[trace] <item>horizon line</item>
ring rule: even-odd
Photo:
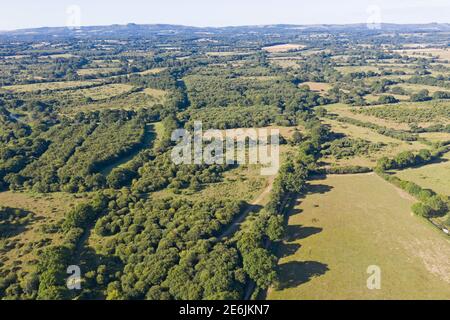
[[[130,22],[126,23],[122,23],[100,24],[99,25],[91,24],[81,25],[80,28],[104,27],[136,25],[137,26],[168,26],[192,28],[203,29],[216,29],[252,27],[288,26],[306,27],[323,26],[344,26],[367,25],[367,22],[336,23],[324,23],[304,24],[282,23],[256,24],[229,25],[219,26],[205,26],[193,25],[170,23],[141,23]],[[6,29],[0,30],[0,33],[5,33],[22,31],[44,29],[60,29],[65,28],[70,29],[71,27],[61,25],[59,26],[45,26],[27,27],[11,29]],[[450,25],[450,22],[440,22],[432,21],[434,22],[418,23],[411,23],[413,22],[406,23],[384,22],[379,23],[382,25],[411,26],[413,25],[422,26],[438,24]]]

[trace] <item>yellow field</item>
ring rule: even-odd
[[[280,284],[278,288],[269,290],[268,299],[284,299],[293,300],[316,299],[320,300],[329,299],[450,299],[450,241],[448,237],[420,218],[412,215],[410,208],[414,201],[410,196],[392,186],[376,175],[348,175],[346,176],[332,176],[312,182],[307,196],[300,201],[291,212],[287,234],[278,251]],[[381,272],[381,290],[369,290],[367,283],[369,277],[368,270],[369,266],[377,266]]]

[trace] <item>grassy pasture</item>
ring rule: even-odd
[[[26,92],[32,92],[42,90],[40,91],[49,90],[60,90],[81,87],[88,87],[96,83],[95,82],[85,81],[68,81],[64,82],[54,82],[40,83],[20,85],[5,86],[0,89],[21,93]]]
[[[327,83],[313,82],[303,82],[305,83],[301,83],[300,86],[307,85],[310,89],[310,90],[314,92],[325,93],[329,90],[330,90],[332,86],[331,85]]]
[[[365,156],[359,156],[346,159],[335,159],[332,157],[325,158],[325,164],[328,165],[334,164],[340,166],[355,165],[360,166],[375,167],[378,159],[384,156],[392,157],[403,151],[416,151],[429,148],[429,147],[419,142],[406,142],[382,135],[368,128],[365,128],[345,123],[341,123],[335,120],[325,119],[323,122],[331,126],[333,132],[342,134],[347,137],[355,139],[361,139],[375,143],[385,143],[386,145],[381,151]]]
[[[415,123],[425,127],[431,125],[438,123],[450,123],[450,103],[447,101],[436,101],[421,102],[403,102],[393,105],[387,105],[368,107],[358,109],[354,109],[360,115],[381,119],[387,122],[402,123],[406,124]]]
[[[393,85],[404,89],[410,93],[416,93],[420,91],[421,90],[427,90],[432,94],[438,91],[440,91],[449,92],[450,90],[449,89],[435,86],[424,85],[420,84],[413,84],[404,83],[400,84]]]
[[[344,74],[347,74],[359,72],[370,72],[368,71],[376,72],[376,73],[380,71],[378,67],[372,66],[344,66],[340,67],[335,68],[340,72]]]
[[[430,53],[433,57],[438,57],[439,59],[446,60],[450,60],[450,51],[449,49],[439,48],[422,48],[418,49],[415,49],[397,50],[397,53],[404,54],[404,53],[409,56],[416,57],[429,57]]]
[[[280,53],[292,51],[296,50],[300,50],[305,48],[305,46],[300,44],[279,44],[281,45],[277,45],[265,47],[262,49],[270,53]]]
[[[122,84],[111,84],[98,87],[79,90],[79,93],[94,100],[101,100],[111,98],[125,93],[130,91],[133,87],[132,85]]]
[[[411,214],[410,206],[415,202],[412,198],[375,175],[350,175],[346,176],[332,176],[311,182],[308,193],[291,211],[285,239],[278,249],[280,288],[268,290],[268,298],[273,300],[282,299],[294,300],[299,299],[366,299],[450,299],[450,241],[432,226]],[[381,290],[371,290],[367,289],[367,281],[370,275],[367,271],[369,266],[377,266],[381,268]]]
[[[62,235],[58,233],[47,234],[42,232],[41,229],[44,225],[47,225],[61,221],[65,214],[84,200],[82,197],[64,193],[55,193],[46,195],[26,193],[6,192],[0,193],[0,206],[23,209],[32,213],[35,215],[32,222],[28,225],[15,236],[6,240],[16,242],[15,248],[4,254],[5,262],[5,266],[7,267],[20,261],[20,268],[26,270],[30,267],[29,263],[36,259],[37,249],[30,250],[30,246],[35,246],[39,243],[45,242],[47,244],[59,244],[62,240]]]
[[[142,72],[139,72],[140,75],[153,75],[158,74],[166,70],[168,68],[152,68],[154,69],[150,69]]]
[[[78,75],[83,76],[102,75],[114,72],[117,72],[121,70],[120,68],[88,68],[84,69],[80,69],[77,71]]]
[[[396,174],[400,179],[414,182],[422,187],[433,190],[437,193],[445,195],[450,196],[450,153],[443,157],[443,162],[428,165],[417,168],[407,169],[397,172]]]

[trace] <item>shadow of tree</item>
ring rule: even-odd
[[[330,270],[327,265],[319,262],[313,261],[306,261],[302,262],[298,261],[288,262],[289,263],[282,264],[278,267],[278,271],[279,283],[278,289],[280,290],[297,287],[308,282],[312,279],[323,275]]]
[[[295,254],[302,247],[300,244],[294,243],[280,243],[278,247],[279,257],[280,258],[288,257]]]
[[[287,226],[286,231],[286,235],[285,239],[287,242],[291,242],[299,240],[305,239],[311,236],[319,233],[323,231],[323,228],[311,227],[304,227],[300,225],[294,225],[290,226]]]

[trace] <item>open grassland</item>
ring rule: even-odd
[[[379,151],[365,156],[360,156],[343,159],[335,159],[332,157],[325,158],[325,164],[330,165],[346,166],[351,165],[360,166],[375,167],[378,159],[384,156],[392,157],[403,151],[416,151],[429,148],[428,146],[417,141],[409,142],[399,140],[379,134],[371,129],[340,122],[336,120],[324,119],[323,122],[331,126],[332,132],[344,135],[346,137],[354,139],[362,139],[374,143],[384,143],[386,146]]]
[[[62,111],[62,113],[67,114],[74,114],[82,111],[86,112],[90,111],[107,110],[115,110],[119,109],[128,110],[137,110],[143,108],[148,108],[160,104],[164,102],[164,98],[161,93],[159,89],[156,95],[152,95],[148,92],[135,92],[124,96],[112,97],[112,99],[105,101],[96,101],[92,103],[75,106]]]
[[[277,45],[266,47],[264,47],[263,50],[268,52],[271,53],[280,53],[298,50],[304,49],[305,47],[304,45],[298,44],[279,44],[281,45]]]
[[[20,93],[25,92],[30,92],[50,90],[60,90],[73,88],[88,87],[95,84],[95,82],[85,81],[67,81],[65,82],[54,82],[40,83],[20,85],[6,86],[1,88],[1,89]]]
[[[359,111],[370,110],[370,107],[353,107],[346,104],[338,103],[336,104],[326,105],[325,108],[327,109],[328,113],[344,117],[352,118],[360,121],[373,123],[375,124],[393,129],[409,130],[409,125],[405,123],[399,123],[393,120],[389,119],[381,119],[374,116],[368,115]]]
[[[130,91],[133,87],[132,85],[124,84],[109,84],[104,86],[86,89],[79,90],[78,92],[85,96],[94,100],[102,100],[118,96],[125,93]]]
[[[308,195],[291,210],[286,238],[278,250],[280,259],[278,268],[280,280],[279,288],[269,290],[268,299],[444,299],[450,299],[450,243],[449,239],[423,220],[411,214],[410,207],[415,201],[405,194],[375,175],[350,175],[348,176],[333,176],[311,182]],[[368,270],[369,266],[378,266],[381,270],[381,290],[371,290],[367,288]]]
[[[420,84],[413,84],[404,83],[400,84],[397,84],[393,86],[398,87],[399,87],[405,90],[411,94],[417,93],[422,90],[428,90],[430,94],[432,94],[438,91],[445,92],[450,92],[450,89],[436,86],[432,86]]]
[[[392,105],[387,105],[370,107],[355,109],[356,112],[361,115],[373,117],[381,119],[387,122],[391,122],[408,124],[413,123],[426,127],[438,123],[450,123],[450,101],[429,101],[427,102],[404,102]]]
[[[37,258],[38,250],[41,246],[46,246],[50,244],[59,244],[62,240],[62,235],[59,233],[45,233],[42,228],[46,226],[53,225],[59,222],[63,219],[64,215],[84,200],[82,196],[76,196],[71,194],[61,193],[46,194],[44,195],[38,194],[11,192],[2,192],[0,195],[0,206],[13,208],[22,209],[33,214],[33,219],[29,224],[17,231],[17,235],[2,241],[2,245],[14,243],[14,247],[3,255],[2,261],[7,267],[13,264],[15,267],[26,270],[31,266],[28,264]]]
[[[420,133],[419,136],[429,141],[434,143],[439,142],[443,142],[450,141],[450,133],[444,132],[430,132],[426,133]]]
[[[305,85],[309,87],[311,91],[316,92],[325,93],[329,90],[330,90],[332,86],[331,85],[327,83],[313,82],[305,82],[300,84],[301,86]]]
[[[166,70],[168,68],[152,68],[154,69],[150,69],[139,73],[141,75],[153,75],[158,74]]]
[[[428,165],[418,168],[407,169],[397,172],[396,175],[403,180],[411,181],[419,185],[424,188],[430,189],[437,193],[445,195],[450,196],[450,153],[442,157],[442,162]]]
[[[400,54],[405,54],[409,56],[416,57],[426,57],[430,58],[433,57],[437,57],[442,60],[450,60],[450,51],[447,47],[447,49],[441,48],[422,48],[418,49],[414,49],[398,50],[396,52]]]
[[[379,68],[378,68],[374,66],[341,66],[343,67],[338,67],[335,69],[343,74],[346,74],[362,72],[366,72],[366,73],[371,71],[376,73],[380,72]]]
[[[78,75],[83,76],[92,76],[103,75],[120,71],[122,69],[118,68],[88,68],[84,69],[80,69],[77,71]]]

